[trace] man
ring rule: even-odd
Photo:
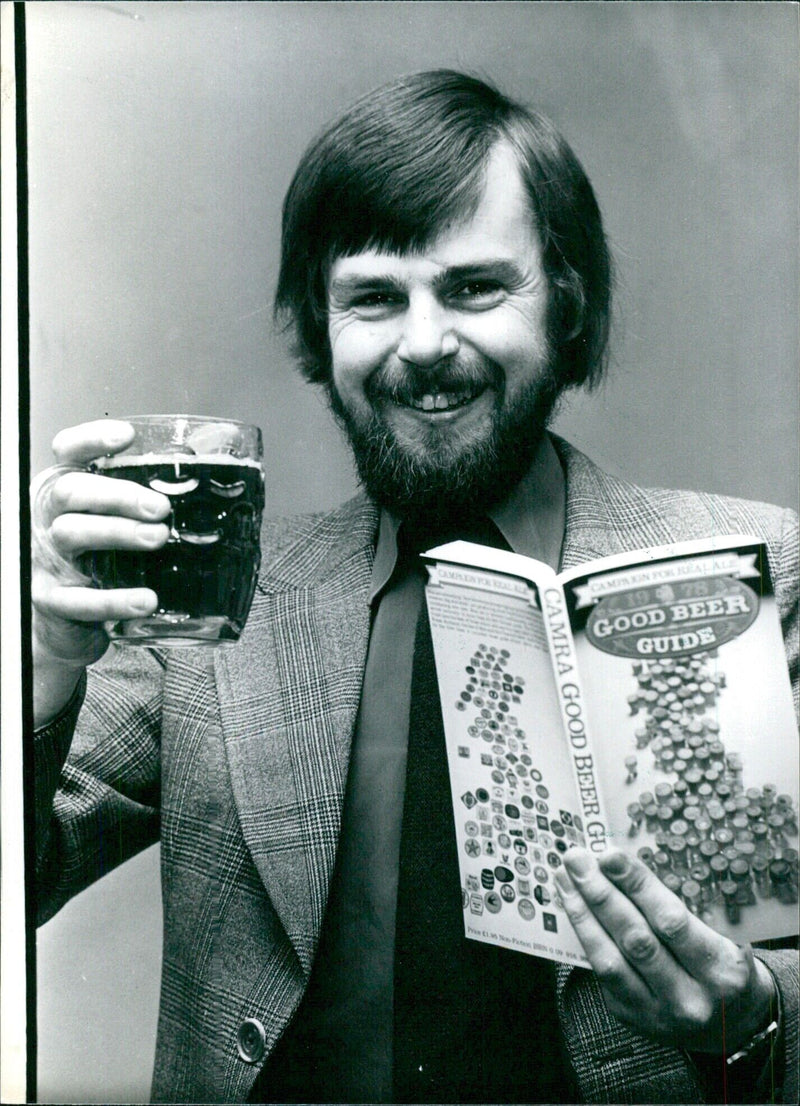
[[[581,849],[567,854],[558,889],[595,972],[564,967],[464,939],[442,771],[434,744],[419,758],[417,733],[438,723],[422,670],[425,634],[417,551],[447,536],[477,536],[564,568],[596,555],[726,531],[755,531],[767,539],[792,672],[797,677],[797,527],[789,511],[716,497],[639,489],[607,476],[545,428],[563,389],[596,383],[603,371],[612,272],[593,189],[553,125],[472,78],[438,70],[394,82],[356,104],[310,146],[286,195],[278,308],[290,315],[304,372],[323,387],[352,444],[366,494],[325,515],[266,524],[260,590],[240,645],[208,655],[119,649],[85,671],[105,650],[102,619],[132,617],[155,609],[152,592],[92,591],[71,568],[79,553],[102,547],[156,548],[165,542],[167,502],[155,492],[74,470],[47,480],[34,597],[38,857],[42,918],[93,878],[161,835],[165,924],[163,981],[153,1097],[175,1101],[694,1101],[796,1099],[798,962],[794,952],[740,949],[698,921],[643,867],[612,850],[599,863]],[[131,434],[124,424],[104,422],[62,431],[53,447],[67,469],[124,446]],[[413,869],[427,816],[441,838],[441,880]]]

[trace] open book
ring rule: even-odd
[[[426,590],[447,744],[467,937],[554,959],[586,965],[581,946],[558,900],[553,877],[567,848],[577,843],[599,853],[611,844],[640,856],[697,916],[738,942],[798,933],[798,735],[782,638],[764,544],[752,537],[736,536],[644,550],[583,564],[558,576],[545,564],[515,554],[459,541],[427,551],[429,579]]]

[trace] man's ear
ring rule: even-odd
[[[564,334],[562,339],[564,343],[571,341],[578,336],[583,328],[583,313],[581,310],[580,316],[571,328]]]
[[[556,285],[555,291],[559,338],[560,344],[565,344],[576,338],[583,328],[585,319],[585,299],[577,274],[569,273],[566,280],[559,280]]]
[[[561,340],[564,344],[573,340],[580,334],[584,326],[585,314],[583,295],[563,294],[561,322],[562,333]]]

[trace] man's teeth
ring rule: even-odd
[[[477,393],[473,390],[465,392],[446,392],[428,393],[417,399],[410,400],[410,407],[427,412],[448,410],[462,405],[470,401]]]

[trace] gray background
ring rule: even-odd
[[[643,483],[695,487],[795,505],[798,497],[797,6],[793,4],[150,3],[28,4],[32,449],[33,470],[50,463],[49,442],[57,428],[90,418],[146,411],[188,410],[256,421],[264,428],[271,512],[325,508],[347,496],[355,486],[348,457],[317,393],[299,380],[269,314],[278,254],[280,202],[297,161],[311,134],[354,97],[395,74],[440,65],[467,68],[544,110],[563,128],[594,182],[617,261],[620,282],[611,379],[600,395],[573,400],[556,427],[608,469]],[[142,1101],[148,1094],[156,1015],[160,933],[157,849],[149,851],[80,896],[39,932],[40,1099],[48,1101]]]

